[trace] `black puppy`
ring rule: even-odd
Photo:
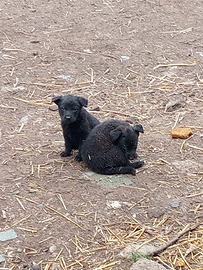
[[[104,122],[96,126],[89,134],[86,140],[83,145],[81,153],[82,159],[88,167],[97,173],[109,175],[116,174],[131,174],[135,175],[136,171],[135,169],[140,167],[145,163],[142,161],[132,163],[128,161],[138,157],[137,156],[136,151],[138,142],[139,132],[144,133],[142,125],[136,125],[132,127],[126,122],[118,120],[112,119]]]
[[[84,141],[93,127],[94,127],[100,123],[96,118],[86,111],[83,107],[87,107],[88,103],[87,99],[81,97],[70,95],[64,96],[58,96],[53,98],[51,102],[55,102],[58,106],[59,113],[61,117],[61,123],[63,131],[63,134],[65,142],[65,150],[61,154],[62,157],[70,156],[73,149],[79,149],[79,154],[74,158],[78,161],[81,161],[81,147]]]

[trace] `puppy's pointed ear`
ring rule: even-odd
[[[139,132],[144,133],[144,131],[143,126],[139,124],[140,125],[135,125],[133,128],[133,130],[139,133]]]
[[[110,137],[112,141],[113,142],[114,142],[121,136],[122,132],[122,131],[118,129],[115,129],[110,132]]]
[[[81,105],[85,107],[87,107],[88,103],[88,100],[82,97],[78,97],[78,99]]]
[[[52,98],[52,102],[53,102],[58,105],[59,105],[60,101],[61,103],[62,97],[63,96],[56,96],[58,97],[54,97]]]

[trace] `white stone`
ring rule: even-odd
[[[129,244],[119,255],[124,258],[131,259],[132,257],[132,253],[138,253],[144,255],[148,255],[153,252],[153,251],[157,249],[154,245],[150,245],[150,244],[142,246],[143,247],[139,248],[140,244],[139,245],[137,244]]]
[[[166,270],[166,268],[160,264],[152,260],[149,260],[145,258],[142,258],[140,259],[130,267],[130,270]]]

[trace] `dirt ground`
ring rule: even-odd
[[[201,225],[203,214],[202,193],[203,165],[203,46],[202,40],[203,10],[203,1],[145,0],[141,1],[119,0],[99,1],[88,0],[51,1],[53,0],[9,1],[2,0],[0,4],[0,87],[1,91],[0,118],[0,169],[1,173],[0,194],[1,213],[0,220],[0,230],[14,229],[19,236],[14,240],[1,243],[0,252],[8,257],[6,262],[1,263],[1,269],[129,269],[131,262],[120,259],[117,254],[129,243],[142,243],[148,240],[159,246],[168,241],[189,225],[200,223],[198,228],[154,259],[171,269],[203,269],[203,229]],[[84,176],[88,170],[83,163],[79,163],[74,160],[75,153],[69,158],[60,158],[64,145],[59,115],[51,103],[52,96],[70,94],[86,97],[89,101],[88,110],[101,121],[111,118],[123,119],[132,123],[138,120],[143,125],[145,133],[140,135],[138,150],[139,159],[145,160],[145,166],[137,172],[136,176],[128,175],[134,185],[111,188],[100,187],[93,179]],[[192,127],[193,135],[187,141],[180,139],[172,139],[170,130],[174,127]],[[118,201],[123,203],[121,208],[108,207],[110,201]],[[186,256],[185,253],[192,243],[194,250]]]

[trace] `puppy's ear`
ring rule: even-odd
[[[61,103],[62,97],[63,96],[56,96],[58,97],[54,97],[52,98],[52,102],[53,102],[58,105],[59,105],[60,101]]]
[[[139,133],[139,132],[144,133],[144,131],[143,126],[139,124],[140,125],[135,125],[133,128],[133,130]]]
[[[82,106],[87,107],[88,103],[88,100],[82,97],[78,97],[79,102]]]
[[[110,137],[112,141],[113,142],[114,142],[121,136],[122,132],[122,131],[118,129],[115,129],[110,132]]]

